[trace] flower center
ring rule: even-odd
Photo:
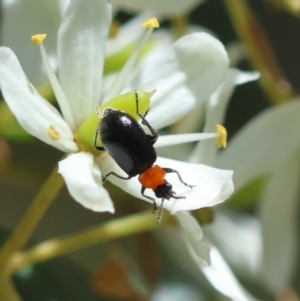
[[[139,112],[145,114],[149,107],[151,97],[155,91],[149,92],[138,90],[133,91],[119,95],[120,91],[122,90],[130,72],[132,69],[142,49],[150,37],[154,28],[160,27],[156,18],[150,18],[141,25],[144,28],[148,30],[146,32],[114,81],[111,88],[105,98],[104,102],[97,108],[97,112],[93,113],[79,128],[77,132],[74,136],[74,140],[78,145],[79,149],[95,153],[93,146],[95,131],[98,130],[99,119],[104,109],[110,107],[119,110],[125,111],[137,119],[139,118],[136,111],[136,98],[135,93],[137,93],[139,98]],[[73,131],[73,134],[76,131],[75,124],[68,101],[62,88],[53,70],[50,65],[49,61],[43,42],[46,37],[46,34],[38,34],[31,37],[33,44],[39,46],[44,66],[48,77],[61,110],[63,117]],[[48,135],[54,140],[60,139],[60,135],[53,124],[48,128]],[[97,142],[101,144],[103,142],[99,141]]]

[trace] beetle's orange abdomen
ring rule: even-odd
[[[167,181],[165,179],[165,173],[164,169],[157,165],[155,165],[147,169],[140,174],[138,178],[143,187],[155,190],[156,187],[163,184],[167,183]]]

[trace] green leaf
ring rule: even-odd
[[[244,207],[248,207],[254,205],[258,199],[261,194],[267,179],[268,178],[264,176],[255,179],[249,183],[240,190],[233,194],[233,195],[226,203],[228,206],[239,207],[239,208]]]

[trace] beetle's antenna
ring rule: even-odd
[[[173,190],[170,194],[170,198],[171,197],[175,199],[184,199],[187,197],[183,196],[176,196],[176,194]]]
[[[159,211],[157,219],[157,223],[160,223],[162,218],[163,210],[163,204],[165,199],[162,199],[161,205]]]

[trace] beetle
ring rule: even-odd
[[[178,171],[171,168],[164,168],[154,164],[157,158],[156,152],[153,146],[158,138],[158,133],[148,122],[145,118],[149,110],[143,115],[139,111],[139,106],[138,93],[135,91],[136,106],[137,114],[141,119],[143,124],[148,128],[151,134],[146,134],[140,124],[129,114],[123,111],[110,108],[105,108],[103,113],[102,118],[97,127],[94,139],[94,149],[100,151],[107,151],[120,167],[127,175],[127,178],[112,171],[106,174],[102,179],[103,183],[111,175],[124,180],[128,180],[135,176],[139,175],[138,179],[141,184],[141,194],[152,201],[154,205],[153,214],[157,209],[155,198],[145,195],[145,189],[151,189],[154,191],[156,197],[162,199],[157,221],[160,222],[162,214],[163,204],[164,200],[172,198],[177,199],[183,199],[186,197],[180,196],[176,196],[176,193],[172,190],[172,186],[165,178],[166,173],[176,173],[181,183],[191,188],[195,185],[189,185],[183,181]],[[97,145],[97,141],[100,136],[103,146]]]

